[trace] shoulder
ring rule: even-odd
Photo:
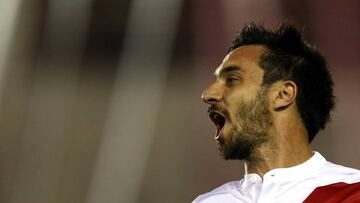
[[[239,190],[240,186],[241,188],[241,182],[244,180],[239,180],[241,181],[234,181],[226,183],[216,188],[211,191],[198,196],[192,203],[203,203],[220,202],[225,201],[230,197],[231,197],[233,192]]]
[[[360,182],[360,170],[340,165],[327,161],[321,169],[319,174],[319,178],[323,179],[323,181],[328,182],[328,181],[332,182],[336,182],[353,183]]]
[[[317,178],[320,182],[319,186],[314,189],[305,200],[304,203],[319,202],[349,202],[360,202],[360,171],[356,169],[336,164],[329,162],[327,162],[322,169],[319,174]]]

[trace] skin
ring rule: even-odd
[[[296,103],[297,85],[292,81],[286,81],[282,80],[276,82],[269,87],[265,96],[266,108],[270,114],[265,116],[271,120],[271,125],[262,125],[266,135],[266,140],[254,147],[248,156],[243,159],[245,167],[245,174],[255,173],[263,177],[265,173],[273,169],[291,167],[302,163],[309,159],[313,154],[312,150],[307,138],[307,133],[297,109]],[[259,92],[262,90],[262,85],[264,70],[259,66],[260,58],[266,49],[261,45],[246,45],[238,48],[229,53],[224,59],[221,65],[215,71],[215,76],[216,80],[205,90],[202,96],[202,100],[209,105],[209,109],[218,109],[226,116],[226,123],[215,139],[226,143],[230,143],[234,136],[246,136],[239,133],[235,133],[243,128],[241,120],[239,117],[239,103],[248,104],[258,99]],[[256,135],[249,135],[256,140]],[[260,126],[254,124],[253,128]],[[226,148],[226,145],[221,146]]]

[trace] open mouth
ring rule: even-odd
[[[219,133],[224,126],[225,124],[225,120],[226,120],[224,116],[220,113],[219,112],[211,111],[209,114],[210,119],[212,120],[216,127],[217,130],[216,139],[219,135]]]

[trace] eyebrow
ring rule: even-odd
[[[244,71],[241,67],[234,65],[229,65],[231,66],[227,66],[221,69],[221,71],[217,72],[219,71],[215,71],[214,74],[215,77],[220,77],[220,75],[222,75],[232,72],[238,71],[243,73]]]

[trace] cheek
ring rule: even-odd
[[[234,132],[243,129],[241,128],[242,124],[241,119],[239,116],[238,108],[236,106],[230,111],[229,112],[229,118],[227,123],[226,124],[226,133],[230,133],[230,134]]]
[[[243,102],[244,98],[245,95],[246,97],[246,94],[244,95],[242,90],[238,88],[239,89],[234,89],[231,91],[226,92],[226,97],[224,98],[224,102],[226,106],[227,110],[228,108],[229,113],[233,113],[233,112],[240,103]]]
[[[230,106],[232,106],[238,104],[242,102],[249,102],[253,100],[257,95],[261,87],[256,85],[242,85],[238,87],[234,87],[225,92],[226,96],[225,99],[225,103]]]

